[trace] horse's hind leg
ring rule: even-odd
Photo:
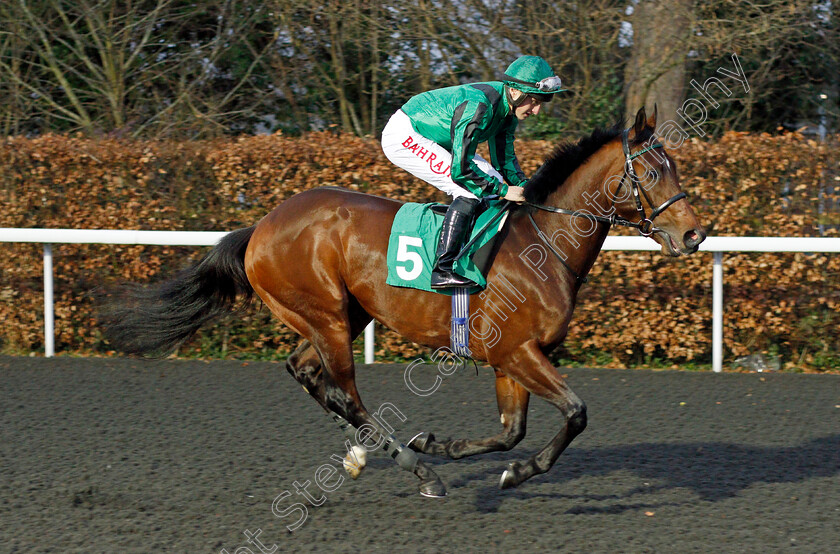
[[[326,403],[326,389],[323,377],[321,356],[309,340],[304,340],[286,360],[286,369],[301,385],[305,391],[317,401],[327,412],[331,412]],[[357,337],[372,319],[358,304],[352,296],[348,311],[351,322],[351,334],[353,338]],[[348,435],[347,422],[342,418],[343,424],[339,423],[344,432]],[[356,432],[351,428],[348,433]]]
[[[347,420],[330,410],[326,404],[326,389],[322,375],[322,367],[320,355],[308,340],[304,340],[286,360],[286,369],[302,386],[305,392],[312,396],[333,419],[348,439],[355,439],[356,429]],[[356,466],[359,472],[365,465],[364,460],[352,460],[348,453],[348,463]]]
[[[390,454],[400,467],[415,474],[421,480],[420,491],[423,496],[440,497],[446,494],[445,488],[437,475],[421,462],[413,451],[402,444],[377,420],[371,416],[361,401],[356,385],[350,333],[334,333],[327,335],[322,334],[321,344],[313,340],[314,344],[320,353],[324,365],[325,397],[327,408],[346,420],[359,431],[354,435],[360,446],[369,450],[381,449]]]
[[[485,439],[475,440],[462,439],[441,441],[437,442],[432,434],[423,434],[409,444],[413,449],[427,454],[445,456],[455,459],[501,450],[510,450],[524,438],[526,431],[526,423],[529,393],[526,389],[496,369],[496,395],[503,431],[499,434]]]
[[[350,438],[355,438],[355,429],[345,420],[330,410],[326,404],[326,389],[322,375],[322,361],[319,353],[309,340],[304,340],[286,360],[286,369],[302,386],[305,392],[309,394],[335,419],[344,433]],[[372,317],[359,305],[355,298],[350,296],[348,310],[352,339],[358,337],[367,325],[372,321]]]
[[[286,362],[287,371],[301,384],[303,389],[329,414],[339,427],[347,439],[355,440],[357,430],[345,419],[329,409],[326,404],[324,380],[322,378],[322,366],[320,356],[317,351],[308,340],[304,340],[288,358]],[[347,454],[344,460],[343,467],[353,479],[357,478],[366,465],[366,451],[363,447],[349,445]]]
[[[308,340],[304,340],[286,360],[286,369],[301,385],[305,391],[317,401],[325,410],[329,411],[326,405],[322,375],[322,370],[320,357],[315,349]]]
[[[296,378],[310,379],[307,391],[325,408],[347,422],[357,430],[352,435],[360,446],[368,450],[381,449],[391,455],[400,467],[415,474],[421,480],[420,491],[422,495],[432,497],[446,496],[445,488],[437,475],[421,462],[413,451],[402,444],[368,412],[361,401],[355,382],[355,369],[352,350],[352,340],[370,320],[369,316],[361,317],[351,300],[347,314],[342,315],[314,309],[310,305],[306,319],[270,298],[266,302],[275,314],[309,340],[313,349],[319,354],[321,368],[318,372],[314,355],[305,343],[296,350],[292,365],[287,367]],[[352,430],[343,426],[341,420],[336,419],[348,436]]]

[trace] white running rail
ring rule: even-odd
[[[117,244],[212,246],[224,236],[225,232],[176,231],[107,230],[49,229],[0,228],[0,242],[44,243],[44,273],[45,354],[48,358],[54,355],[54,330],[52,244]],[[840,252],[840,238],[784,237],[709,237],[701,244],[700,251],[713,252],[713,342],[712,365],[715,372],[722,371],[723,331],[723,280],[722,261],[724,252],[786,252],[835,253]],[[658,251],[660,246],[647,238],[639,236],[608,236],[602,250],[647,251]],[[374,321],[365,328],[364,363],[374,363]]]

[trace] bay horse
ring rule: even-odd
[[[424,432],[405,445],[392,436],[393,430],[367,412],[356,386],[352,342],[373,318],[415,343],[434,348],[449,346],[450,296],[386,285],[386,253],[392,221],[402,204],[398,201],[337,188],[312,189],[288,198],[252,227],[230,232],[200,261],[171,280],[149,287],[128,285],[121,295],[112,295],[100,311],[100,321],[111,344],[128,353],[170,352],[207,322],[245,304],[256,293],[275,316],[305,339],[286,361],[287,370],[350,437],[366,431],[403,468],[419,477],[421,494],[435,498],[447,494],[442,481],[414,452],[457,458],[512,448],[524,438],[530,394],[545,399],[560,411],[559,431],[542,450],[523,463],[511,463],[503,472],[499,487],[508,489],[549,470],[568,445],[587,425],[586,404],[574,393],[547,357],[565,338],[580,287],[596,259],[612,224],[630,225],[659,243],[665,256],[692,254],[706,235],[680,187],[675,164],[655,138],[656,112],[648,119],[642,107],[631,128],[596,129],[590,136],[559,146],[525,186],[526,205],[513,206],[487,280],[514,289],[519,304],[506,320],[503,333],[489,333],[486,322],[475,322],[468,345],[473,357],[495,368],[495,387],[502,428],[498,435],[478,440],[439,440]],[[489,294],[473,294],[470,299],[475,312],[498,313],[500,300]]]

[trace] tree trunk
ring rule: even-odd
[[[632,56],[625,73],[626,106],[625,111],[628,121],[632,121],[639,108],[646,107],[649,114],[656,104],[659,123],[677,119],[676,110],[681,107],[685,96],[686,74],[687,40],[690,34],[692,0],[642,0],[636,5],[632,16],[633,36]]]

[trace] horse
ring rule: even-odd
[[[559,409],[559,430],[543,449],[523,462],[513,462],[501,473],[500,488],[516,487],[533,476],[547,472],[587,423],[587,408],[547,357],[565,339],[579,290],[598,255],[611,226],[618,224],[635,228],[661,245],[663,255],[678,256],[695,253],[706,235],[680,186],[675,163],[655,139],[656,111],[649,119],[641,108],[629,129],[617,124],[556,148],[525,186],[526,203],[512,206],[487,276],[488,289],[469,298],[476,312],[505,316],[504,332],[489,332],[493,322],[472,320],[469,347],[472,357],[493,367],[502,431],[489,438],[437,440],[433,433],[421,433],[405,444],[393,436],[393,427],[366,410],[356,386],[352,342],[373,319],[416,343],[433,348],[449,346],[450,296],[384,284],[390,227],[402,202],[334,187],[309,189],[285,200],[253,226],[228,233],[199,262],[169,280],[152,286],[128,285],[102,306],[99,320],[110,343],[126,353],[145,354],[172,351],[206,323],[240,308],[257,296],[279,320],[305,339],[286,360],[286,369],[350,437],[363,437],[392,456],[399,466],[420,478],[419,493],[432,498],[446,496],[446,488],[438,476],[418,457],[417,453],[455,458],[511,449],[525,437],[527,410],[531,394],[543,399]],[[491,294],[505,286],[515,299]],[[504,305],[516,302],[515,313],[504,313]],[[358,459],[349,465],[360,471]]]

